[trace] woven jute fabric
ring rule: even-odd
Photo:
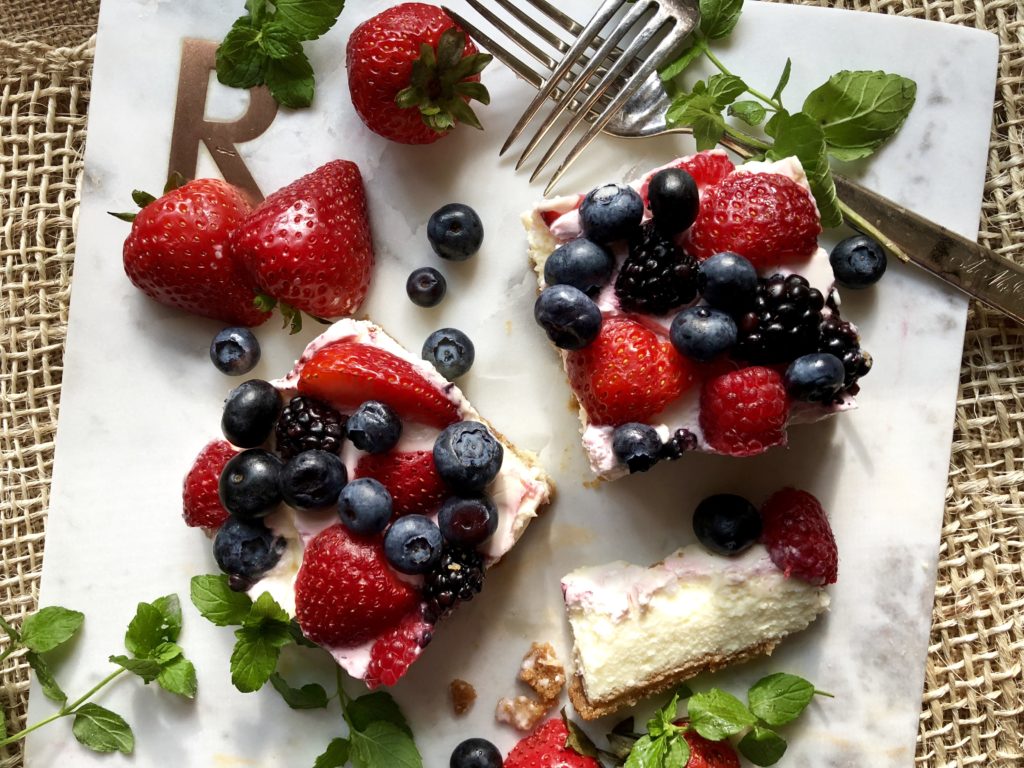
[[[34,609],[41,566],[72,268],[93,46],[89,43],[64,48],[94,31],[96,0],[0,0],[0,37],[15,37],[22,42],[0,42],[0,437],[0,547],[3,553],[0,613],[15,622]],[[983,307],[972,305],[964,349],[928,664],[916,763],[933,768],[972,766],[1024,766],[1024,369],[1024,329]],[[991,30],[1001,36],[1001,57],[980,240],[998,252],[1024,264],[1024,5],[1019,1],[906,0],[809,3],[943,21]],[[10,733],[23,726],[29,672],[24,660],[15,653],[0,668],[0,702],[7,714]],[[3,767],[21,765],[20,750],[14,747],[0,763]],[[47,44],[23,42],[27,34]]]

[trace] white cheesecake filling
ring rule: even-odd
[[[765,548],[758,544],[740,556],[729,558],[710,554],[697,544],[676,551],[663,562],[647,568],[620,561],[576,570],[562,579],[565,607],[574,637],[576,664],[588,698],[594,702],[604,702],[657,681],[663,676],[710,656],[727,656],[806,628],[830,603],[826,590],[784,575],[772,562]]]

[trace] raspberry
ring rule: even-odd
[[[601,768],[596,759],[581,755],[565,746],[568,735],[567,725],[559,718],[551,718],[532,734],[522,739],[512,750],[504,761],[504,768]]]
[[[380,637],[371,648],[370,659],[365,681],[371,689],[381,686],[392,686],[400,679],[430,641],[432,625],[426,623],[415,614],[403,620],[395,629]]]
[[[784,262],[808,258],[817,250],[817,237],[821,230],[819,218],[813,199],[808,191],[789,178],[780,174],[739,172],[730,176],[704,193],[697,219],[687,234],[688,250],[701,260],[717,253],[731,251],[746,257],[759,271],[774,267]]]
[[[706,441],[714,450],[733,456],[749,456],[761,453],[771,447],[784,444],[786,439],[785,429],[789,414],[789,404],[781,374],[770,368],[754,366],[707,379],[701,392],[699,421]]]
[[[629,253],[615,281],[615,293],[623,309],[661,315],[693,300],[697,292],[698,266],[696,260],[676,245],[672,239],[662,234],[649,222],[641,230],[641,235],[629,243]]]
[[[226,440],[214,440],[207,444],[200,452],[184,480],[183,487],[183,518],[189,527],[200,527],[210,530],[219,528],[229,515],[220,500],[218,488],[220,475],[228,461],[238,452]]]
[[[276,425],[276,448],[286,461],[302,451],[317,449],[335,454],[339,453],[346,434],[346,418],[329,405],[310,397],[296,396],[284,408]]]
[[[448,546],[445,551],[438,565],[425,575],[424,594],[427,604],[425,615],[428,620],[436,621],[450,614],[460,602],[469,601],[482,590],[484,578],[483,560],[479,554],[471,549],[455,546]]]
[[[795,577],[817,586],[836,583],[837,577],[838,556],[836,543],[826,514],[817,499],[808,492],[791,488],[784,488],[773,495],[765,502],[761,509],[763,527],[761,540],[767,549],[774,564],[788,577]]]
[[[817,350],[824,298],[818,289],[812,288],[804,277],[794,274],[786,276],[776,274],[769,278],[759,280],[754,305],[751,311],[738,318],[739,338],[734,354],[738,358],[760,364],[789,362],[803,355]]]

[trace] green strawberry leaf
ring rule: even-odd
[[[334,25],[344,6],[344,0],[275,0],[274,4],[277,11],[273,19],[301,40],[313,40],[323,35]]]
[[[770,766],[776,764],[783,756],[787,748],[787,744],[785,740],[771,729],[756,726],[742,738],[738,745],[739,752],[753,764],[759,766]]]
[[[695,694],[688,703],[688,716],[691,726],[702,736],[713,741],[719,741],[739,733],[756,723],[756,718],[741,701],[734,696],[719,689],[713,689]]]
[[[350,735],[351,751],[351,760],[356,768],[422,768],[422,759],[411,736],[391,722],[383,721],[371,722],[364,730],[353,730]]]
[[[272,95],[279,104],[292,108],[308,107],[312,102],[315,84],[312,66],[305,54],[301,52],[284,58],[271,60],[267,65],[265,78]]]
[[[117,751],[126,754],[131,754],[134,748],[134,736],[130,727],[120,715],[90,702],[82,705],[76,710],[72,730],[77,740],[85,746],[94,751],[104,753]]]
[[[243,592],[237,592],[229,588],[227,575],[219,574],[217,575],[201,575],[193,577],[191,581],[190,596],[193,604],[203,617],[218,626],[240,625],[248,615],[254,602]]]
[[[349,762],[350,750],[350,743],[347,739],[341,738],[335,738],[329,744],[326,750],[316,758],[313,768],[342,768]]]
[[[763,678],[755,683],[748,692],[748,701],[751,711],[758,717],[769,725],[780,726],[795,720],[804,710],[813,698],[815,693],[815,688],[810,682],[797,676],[783,673],[776,673]]]
[[[313,709],[326,707],[328,703],[328,697],[326,691],[321,685],[313,683],[305,685],[300,688],[295,688],[288,684],[278,673],[274,672],[269,678],[272,685],[279,693],[291,709]]]
[[[41,653],[52,651],[69,641],[80,629],[84,621],[84,613],[57,606],[49,606],[27,616],[22,623],[21,632],[21,643],[31,651]]]
[[[567,729],[567,738],[564,746],[581,755],[595,759],[599,759],[599,750],[586,732],[568,716],[566,708],[564,706],[560,712],[561,718]]]
[[[133,201],[138,205],[140,209],[143,208],[156,200],[157,198],[151,194],[142,190],[133,190],[132,195]]]

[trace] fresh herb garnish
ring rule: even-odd
[[[225,575],[200,575],[191,580],[191,600],[201,614],[217,626],[236,626],[236,642],[230,661],[231,681],[240,691],[249,692],[262,688],[268,681],[292,709],[325,709],[333,699],[338,699],[348,731],[347,736],[333,739],[314,763],[314,768],[339,768],[350,764],[357,768],[422,768],[422,760],[409,726],[399,706],[389,694],[379,691],[352,698],[344,691],[341,667],[336,670],[336,690],[330,694],[320,683],[308,683],[296,688],[283,678],[277,669],[281,648],[291,645],[319,648],[304,637],[298,625],[268,593],[263,593],[254,601],[245,594],[231,590]]]
[[[121,716],[90,701],[92,697],[124,672],[129,672],[141,678],[146,685],[153,682],[170,692],[192,699],[198,690],[195,669],[177,642],[182,626],[182,615],[178,597],[172,594],[147,603],[140,603],[125,633],[125,647],[129,654],[110,655],[109,661],[118,667],[72,703],[56,679],[46,655],[64,646],[76,636],[84,622],[84,615],[80,612],[56,606],[45,607],[25,618],[19,630],[0,617],[0,626],[7,633],[8,646],[0,656],[0,661],[23,649],[44,695],[60,707],[55,713],[13,734],[8,735],[4,715],[0,710],[0,747],[22,740],[30,733],[56,720],[67,717],[73,717],[72,732],[78,741],[93,751],[131,753],[134,748],[134,735],[130,726]]]
[[[293,108],[308,107],[312,101],[315,83],[313,69],[302,47],[303,42],[318,39],[334,25],[344,6],[344,0],[246,0],[245,6],[247,13],[235,22],[216,52],[216,68],[219,82],[232,87],[245,88],[266,84],[275,100],[282,105]]]

